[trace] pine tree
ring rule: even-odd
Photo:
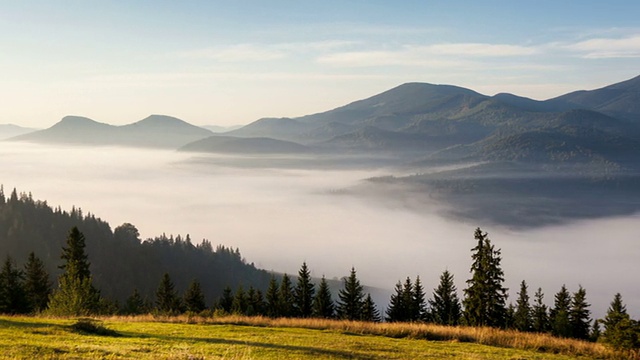
[[[359,320],[361,317],[364,298],[363,287],[357,278],[356,272],[355,268],[352,268],[349,276],[344,281],[343,289],[340,290],[338,295],[339,299],[337,307],[337,311],[339,319],[354,320]]]
[[[640,347],[640,332],[639,325],[634,323],[627,312],[626,307],[623,303],[621,294],[617,293],[611,303],[603,320],[604,330],[602,336],[604,341],[617,349],[630,349]]]
[[[528,332],[532,330],[532,311],[529,302],[528,287],[524,279],[521,283],[520,290],[518,294],[518,298],[516,303],[516,307],[514,315],[514,323],[515,329],[520,330],[518,331]]]
[[[164,273],[160,284],[156,292],[156,308],[159,313],[170,315],[173,315],[181,312],[181,302],[174,285],[168,273]]]
[[[248,299],[242,286],[240,285],[237,289],[232,303],[231,312],[238,315],[246,315],[248,307]]]
[[[265,303],[264,298],[262,293],[259,289],[255,291],[251,286],[248,297],[249,305],[254,316],[255,315],[265,315]]]
[[[66,241],[67,247],[63,247],[63,251],[61,258],[66,262],[59,267],[64,270],[63,274],[58,279],[58,287],[53,293],[50,299],[49,306],[49,312],[54,315],[71,316],[85,316],[99,312],[100,296],[98,290],[93,287],[91,274],[89,269],[90,265],[88,258],[84,251],[85,245],[85,239],[83,234],[79,231],[77,227],[73,227],[70,231]]]
[[[29,310],[27,306],[27,299],[24,288],[22,271],[17,268],[13,260],[10,256],[7,256],[0,273],[0,313],[15,314],[25,313]]]
[[[150,310],[143,298],[136,288],[132,293],[126,300],[125,305],[123,309],[123,312],[128,315],[137,315],[146,313]]]
[[[271,317],[281,317],[280,311],[279,288],[278,283],[273,274],[271,277],[265,297],[266,297],[266,314]]]
[[[532,309],[532,330],[539,333],[543,333],[549,331],[549,319],[547,306],[543,302],[544,295],[539,287],[534,296],[535,300]]]
[[[218,307],[223,311],[229,315],[232,311],[233,302],[234,298],[232,292],[232,290],[230,286],[226,286],[223,290],[223,294],[218,303]]]
[[[400,321],[411,322],[409,321],[414,321],[414,317],[416,310],[413,301],[413,290],[414,288],[410,278],[408,276],[404,283],[402,293],[402,300],[404,312]]]
[[[279,306],[279,310],[280,316],[285,317],[290,317],[294,316],[294,306],[293,308],[294,301],[294,297],[292,284],[289,276],[285,273],[283,276],[278,293]]]
[[[30,252],[24,271],[25,277],[24,287],[26,294],[29,311],[37,313],[44,311],[47,307],[51,293],[52,287],[49,275],[45,269],[44,264],[41,259],[35,256],[34,252]]]
[[[464,302],[466,323],[472,326],[487,326],[500,327],[505,325],[507,289],[502,286],[504,279],[504,275],[500,266],[501,258],[501,251],[495,249],[487,235],[487,233],[483,233],[480,228],[476,228],[474,236],[478,243],[472,250],[473,254],[472,256],[473,262],[470,271],[473,277],[467,281],[468,287],[464,290],[465,294]]]
[[[395,285],[394,293],[390,296],[389,306],[386,311],[386,316],[385,320],[388,322],[398,322],[405,321],[405,315],[407,311],[405,302],[404,301],[404,289],[402,284],[399,280]]]
[[[334,317],[335,309],[334,303],[332,299],[332,295],[328,284],[325,277],[323,276],[320,283],[317,294],[314,298],[313,307],[313,316],[321,318],[327,318],[329,319]]]
[[[187,290],[184,295],[184,303],[186,311],[197,313],[199,313],[206,309],[205,299],[200,284],[197,280],[193,280],[190,284]]]
[[[306,263],[304,261],[298,273],[298,277],[294,292],[294,306],[296,315],[304,318],[312,316],[312,305],[315,292],[314,284],[311,281],[311,275]]]
[[[381,318],[380,313],[372,299],[371,295],[368,293],[363,303],[361,320],[365,321],[374,322],[380,322]]]
[[[458,325],[462,312],[460,302],[457,295],[457,291],[454,282],[453,275],[446,269],[440,277],[440,283],[433,293],[433,300],[430,300],[430,304],[432,313],[433,321],[438,324],[445,325]]]
[[[602,334],[601,333],[600,325],[601,321],[597,319],[594,319],[589,335],[589,341],[593,342],[597,342],[600,338]]]
[[[413,321],[428,321],[428,314],[427,309],[424,289],[419,276],[417,276],[413,288],[412,300],[413,306],[413,313],[412,315]]]
[[[562,285],[561,290],[555,295],[554,306],[550,312],[550,319],[551,331],[553,335],[561,337],[571,337],[571,326],[569,322],[569,315],[571,303],[571,297],[565,285]]]
[[[589,338],[589,332],[591,319],[590,318],[590,312],[588,309],[590,305],[586,301],[586,290],[581,286],[579,286],[579,290],[573,294],[569,315],[569,321],[571,329],[571,336],[575,338],[585,340]]]

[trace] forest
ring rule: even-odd
[[[356,269],[351,268],[335,298],[324,276],[316,287],[307,263],[303,262],[296,278],[286,275],[270,274],[243,260],[238,250],[219,245],[215,250],[207,239],[194,246],[189,236],[162,236],[141,241],[137,229],[127,222],[111,231],[109,224],[75,207],[70,212],[51,208],[46,202],[33,200],[31,195],[13,190],[8,198],[0,187],[0,251],[5,258],[0,273],[0,314],[43,314],[65,316],[80,316],[116,314],[136,315],[144,314],[176,315],[185,313],[209,316],[224,314],[277,317],[326,318],[379,322],[420,322],[456,326],[485,326],[529,332],[548,333],[561,337],[604,342],[620,349],[638,348],[640,344],[640,323],[630,317],[620,293],[615,295],[603,319],[592,319],[586,291],[581,285],[573,294],[563,285],[555,295],[552,308],[545,305],[542,289],[538,288],[531,300],[527,283],[523,279],[515,303],[509,302],[501,265],[502,253],[479,227],[473,235],[478,244],[471,250],[470,276],[460,298],[451,273],[445,270],[440,277],[440,282],[429,299],[419,277],[398,282],[383,315],[358,279]]]

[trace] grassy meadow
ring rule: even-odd
[[[12,317],[2,316],[0,320],[0,359],[66,359],[89,358],[118,359],[122,358],[141,359],[521,359],[586,359],[621,358],[602,345],[570,340],[559,340],[546,335],[528,334],[484,328],[458,328],[420,324],[378,324],[310,319],[279,319],[236,317],[223,317],[205,318],[184,316],[168,318],[146,316],[129,318],[117,317],[98,319],[98,329],[108,329],[105,334],[76,329],[77,319],[69,319],[38,317]]]

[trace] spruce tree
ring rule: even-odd
[[[463,301],[465,309],[465,318],[468,325],[473,326],[487,326],[500,327],[505,325],[507,289],[502,286],[504,280],[504,275],[500,265],[501,259],[501,252],[499,248],[497,251],[491,243],[487,233],[483,233],[479,227],[474,232],[474,237],[478,242],[476,246],[472,250],[473,254],[472,256],[473,262],[470,271],[473,277],[467,281],[468,287],[464,290],[465,298]]]
[[[223,290],[223,292],[222,296],[218,302],[218,308],[225,312],[225,313],[230,314],[232,311],[233,301],[234,299],[231,287],[230,286],[226,286]]]
[[[0,313],[11,314],[19,314],[28,312],[27,299],[24,288],[22,271],[17,268],[13,260],[10,256],[7,256],[0,273]]]
[[[246,315],[248,307],[248,299],[244,290],[241,284],[237,289],[235,294],[233,298],[233,304],[232,302],[231,313],[239,315]]]
[[[150,310],[145,301],[139,292],[136,287],[132,293],[126,300],[125,305],[123,309],[124,314],[129,315],[137,315],[146,313]]]
[[[569,315],[571,304],[571,296],[565,285],[562,285],[561,290],[555,295],[554,306],[550,312],[550,319],[551,331],[553,335],[561,337],[571,337],[571,326],[569,322]]]
[[[311,275],[306,263],[304,261],[298,273],[298,277],[294,292],[294,306],[296,315],[304,318],[312,316],[312,305],[315,292],[315,287],[311,280]]]
[[[190,284],[187,290],[184,295],[184,303],[186,311],[197,313],[199,313],[206,309],[205,299],[199,282],[194,279]]]
[[[343,289],[340,290],[338,295],[339,299],[337,306],[337,311],[339,319],[354,320],[359,320],[361,317],[364,298],[363,287],[357,278],[356,272],[355,268],[352,267],[349,277],[345,278]]]
[[[414,321],[421,321],[425,322],[429,319],[427,308],[424,289],[419,276],[417,276],[413,288],[412,300],[413,306],[413,312],[412,316]]]
[[[398,322],[405,321],[405,315],[407,311],[405,302],[404,301],[404,289],[402,284],[399,280],[396,284],[394,291],[390,298],[389,305],[386,311],[386,315],[385,320],[388,322]]]
[[[579,290],[573,294],[569,315],[569,321],[571,329],[571,336],[575,338],[585,340],[589,338],[590,322],[591,323],[589,306],[591,305],[586,302],[586,290],[581,286],[579,286]]]
[[[26,294],[29,311],[37,313],[44,311],[47,307],[51,293],[52,287],[51,281],[48,273],[45,269],[44,264],[41,259],[35,256],[34,252],[31,252],[28,257],[24,272],[25,276],[24,286]]]
[[[527,332],[532,331],[532,311],[529,302],[528,287],[524,279],[521,283],[520,290],[518,294],[518,298],[516,303],[516,307],[514,315],[514,328],[520,331]]]
[[[280,316],[285,317],[290,317],[294,316],[294,297],[292,284],[289,276],[285,273],[282,278],[282,279],[278,293],[278,304]]]
[[[168,273],[164,273],[160,284],[156,292],[156,308],[158,312],[163,314],[170,315],[174,315],[181,312],[181,302],[174,285]]]
[[[249,295],[249,306],[252,310],[254,315],[259,315],[261,316],[266,314],[265,309],[265,302],[264,297],[262,293],[259,289],[255,289],[253,293]],[[252,290],[252,288],[249,289]]]
[[[319,286],[317,295],[314,297],[313,306],[313,316],[321,318],[327,318],[329,319],[334,317],[335,309],[334,303],[332,297],[329,286],[324,275],[323,276]]]
[[[363,303],[361,320],[365,321],[374,322],[380,322],[381,318],[380,313],[372,299],[371,295],[368,293]]]
[[[543,333],[549,331],[549,318],[547,306],[543,302],[544,295],[541,288],[539,288],[534,295],[535,300],[532,309],[532,330],[539,333]]]
[[[99,311],[100,295],[97,289],[95,289],[92,283],[92,277],[89,269],[90,265],[88,258],[84,251],[85,245],[85,239],[83,234],[79,231],[77,227],[73,227],[70,231],[66,241],[67,247],[63,247],[63,251],[61,258],[66,262],[59,267],[64,270],[63,274],[58,278],[58,287],[53,293],[50,299],[49,306],[49,312],[54,315],[71,316],[84,316],[97,313]]]
[[[254,299],[256,295],[256,291],[254,287],[250,286],[246,294],[246,298],[247,306],[245,314],[248,316],[255,316],[256,314],[256,310],[254,306],[253,307],[252,299]]]
[[[604,329],[602,336],[604,341],[616,349],[630,349],[640,347],[640,326],[632,320],[627,312],[626,307],[623,303],[621,294],[617,293],[611,303],[603,320]]]
[[[433,298],[430,303],[433,321],[438,324],[445,325],[458,325],[462,312],[460,302],[457,295],[457,291],[454,282],[453,275],[446,269],[440,277],[440,283],[433,293]]]
[[[281,317],[280,311],[279,288],[278,282],[273,275],[271,277],[265,297],[266,297],[266,314],[271,317]]]
[[[413,293],[414,287],[411,281],[410,277],[407,277],[404,283],[402,293],[402,300],[404,311],[400,321],[410,322],[415,320],[414,316],[416,312],[415,305],[413,301]]]

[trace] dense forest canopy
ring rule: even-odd
[[[222,290],[227,286],[235,287],[242,284],[265,290],[269,281],[269,273],[245,262],[238,250],[220,245],[214,247],[207,239],[195,245],[188,235],[184,236],[162,235],[142,241],[134,224],[125,223],[112,230],[109,224],[92,214],[75,207],[69,211],[52,207],[45,201],[34,200],[31,194],[19,193],[14,189],[9,195],[0,190],[0,259],[9,255],[19,264],[25,264],[31,251],[43,261],[53,280],[62,272],[58,267],[63,262],[59,258],[70,228],[77,227],[86,237],[86,251],[91,262],[91,270],[95,285],[105,297],[122,302],[137,289],[144,298],[153,299],[159,281],[165,273],[170,273],[178,291],[182,293],[193,280],[198,280],[202,286],[208,304],[222,295]]]

